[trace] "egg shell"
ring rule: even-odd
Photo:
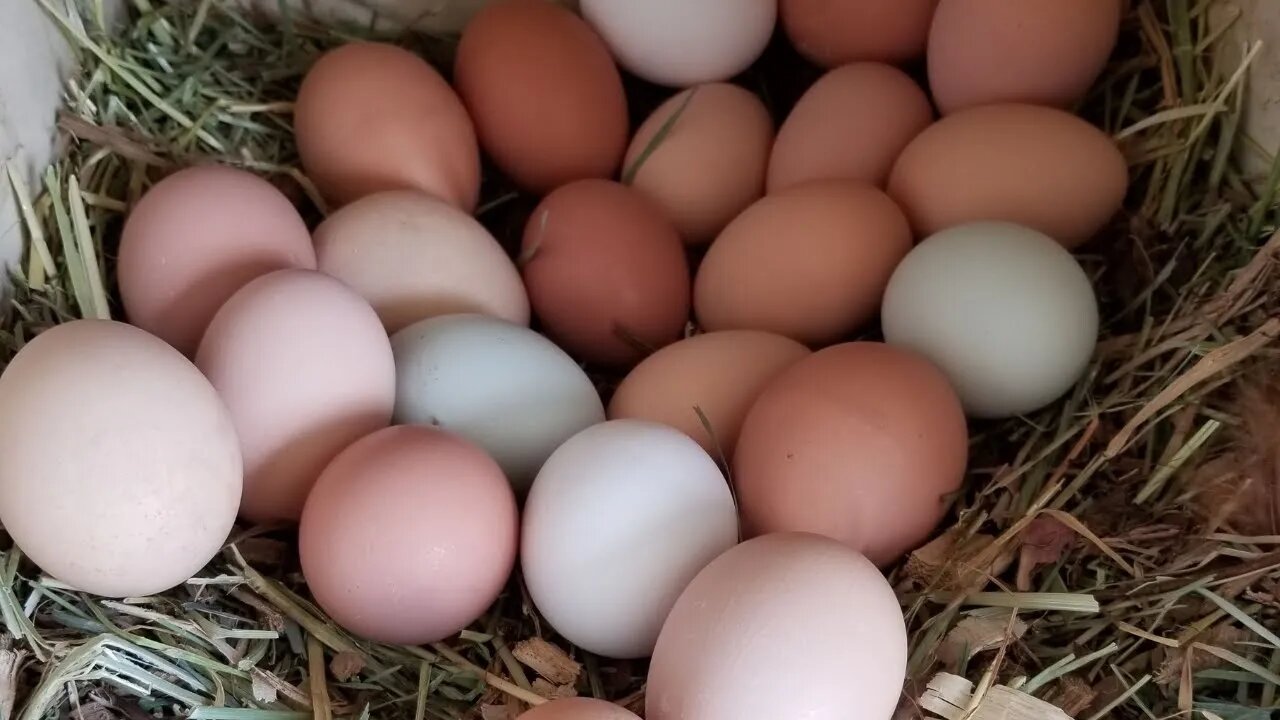
[[[779,0],[780,21],[787,36],[800,54],[816,64],[826,67],[834,67],[854,61],[872,61],[898,63],[918,58],[924,54],[931,21],[938,0]]]
[[[690,282],[688,263],[680,237],[658,208],[636,191],[609,180],[583,180],[561,187],[546,197],[533,212],[525,229],[522,246],[522,273],[535,314],[540,318],[549,335],[579,359],[611,366],[633,363],[649,350],[669,344],[679,338],[689,316]]]
[[[303,574],[319,605],[339,624],[358,635],[379,642],[414,645],[442,640],[460,631],[485,612],[502,591],[514,565],[519,521],[515,498],[499,467],[478,446],[436,428],[406,426],[384,428],[359,440],[341,452],[324,470],[307,500],[299,528],[299,545]]]
[[[118,287],[129,322],[165,340],[187,356],[194,352],[213,315],[232,294],[252,279],[275,270],[289,268],[316,269],[316,259],[308,229],[292,203],[269,182],[248,172],[224,166],[208,165],[182,169],[153,185],[131,210],[123,227],[117,265]]]
[[[795,362],[809,354],[808,348],[786,337],[755,330],[729,330],[696,335],[663,348],[643,360],[627,375],[614,392],[608,410],[609,419],[632,418],[650,420],[676,428],[696,441],[714,458],[731,458],[741,424],[754,399],[771,379]]]
[[[456,52],[454,82],[474,120],[483,148],[504,173],[529,192],[544,193],[576,179],[613,177],[627,145],[628,123],[627,106],[620,76],[603,41],[578,15],[546,0],[497,0],[478,12],[465,29]]]
[[[755,329],[781,334],[810,345],[834,342],[874,317],[892,270],[911,247],[911,233],[906,218],[889,197],[872,186],[850,181],[813,181],[770,195],[754,203],[730,224],[711,245],[697,273],[694,286],[694,309],[699,323],[704,330]]]
[[[840,540],[882,566],[892,562],[924,541],[944,515],[946,496],[960,488],[966,465],[968,435],[961,404],[943,372],[911,351],[879,343],[856,342],[829,347],[798,361],[768,384],[744,419],[733,461],[734,477],[745,530],[753,535],[779,531],[810,531]]]
[[[804,717],[808,720],[885,719],[892,717],[906,676],[907,640],[904,620],[894,592],[877,569],[861,555],[832,540],[805,533],[778,533],[749,540],[720,555],[696,576],[674,605],[663,628],[652,659],[646,685],[645,716],[648,720],[773,720]],[[745,678],[769,679],[744,683]]]
[[[829,71],[816,81],[801,97],[780,128],[769,159],[766,191],[771,193],[814,179],[838,179],[857,180],[883,187],[899,154],[933,120],[933,110],[925,93],[910,77],[895,67],[877,63],[852,63]]]
[[[1016,102],[1069,108],[1081,100],[1102,72],[1117,41],[1123,8],[1123,0],[1092,0],[1064,3],[1057,0],[1028,0],[1012,3],[1002,0],[941,0],[933,18],[928,45],[928,74],[935,101],[943,114],[979,105]]]
[[[571,357],[546,338],[532,330],[499,319],[471,314],[439,316],[413,324],[391,337],[397,372],[397,397],[394,422],[435,425],[478,444],[494,458],[518,490],[525,491],[546,458],[570,436],[605,419],[604,408],[593,383]]]
[[[567,697],[553,700],[545,704],[537,706],[518,716],[518,720],[641,720],[635,714],[613,703],[593,698],[579,697]]]
[[[669,609],[685,585],[705,564],[738,541],[738,524],[732,494],[716,463],[694,441],[673,428],[642,420],[615,420],[593,426],[572,437],[551,455],[534,481],[525,504],[521,542],[521,566],[528,591],[538,609],[555,630],[580,648],[611,658],[636,658],[649,655]]]
[[[215,316],[196,355],[196,363],[226,402],[239,436],[244,459],[245,485],[239,514],[249,522],[297,520],[309,490],[325,465],[347,445],[389,423],[395,398],[395,369],[390,343],[375,313],[360,297],[333,278],[313,271],[281,270],[258,278],[237,292]]]
[[[713,83],[696,86],[673,96],[657,108],[638,129],[629,146],[624,163],[624,181],[656,203],[688,244],[708,243],[736,215],[763,194],[765,174],[773,138],[773,121],[761,100],[750,91],[731,84]],[[663,126],[669,126],[665,136],[654,142]]]
[[[927,356],[946,373],[970,416],[996,418],[1025,414],[1044,406],[1065,393],[1085,372],[1096,344],[1099,326],[1097,302],[1089,278],[1073,256],[1051,238],[1028,228],[1006,223],[980,222],[951,228],[926,239],[907,256],[890,281],[881,315],[886,341]]]
[[[1092,238],[1121,208],[1128,186],[1127,162],[1111,138],[1083,120],[1061,110],[1029,105],[1006,104],[976,107],[943,118],[916,137],[901,154],[891,174],[887,190],[907,214],[918,237],[925,237],[950,227],[976,221],[990,220],[1014,222],[1041,231],[1071,250]]]
[[[308,176],[331,203],[341,205],[371,193],[394,189],[416,189],[440,198],[470,213],[479,195],[480,163],[476,131],[462,103],[444,78],[425,61],[405,49],[384,43],[352,42],[328,51],[309,69],[299,89],[293,115],[298,152]]]
[[[477,312],[527,326],[530,318],[529,302],[517,268],[500,245],[477,220],[447,203],[415,191],[389,191],[366,196],[331,215],[315,231],[315,245],[320,270],[343,281],[372,305],[388,332],[392,333],[418,320],[444,314]]]
[[[761,55],[775,27],[777,12],[777,0],[649,0],[645,2],[630,0],[581,0],[581,13],[605,40],[618,62],[633,74],[656,84],[678,87],[725,80],[743,71]]]
[[[134,327],[107,320],[75,320],[48,329],[24,345],[0,376],[0,517],[9,536],[43,571],[83,592],[112,597],[140,596],[163,592],[189,579],[218,553],[234,522],[242,488],[241,454],[231,417],[213,388],[187,359],[162,340]]]

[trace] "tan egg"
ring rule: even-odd
[[[468,23],[458,46],[454,70],[455,84],[474,120],[483,147],[500,169],[526,190],[542,194],[576,179],[613,177],[626,149],[628,127],[627,106],[620,76],[604,42],[579,16],[546,0],[498,0],[485,7]]]
[[[477,203],[480,179],[479,153],[475,130],[461,102],[448,83],[434,68],[407,50],[383,43],[360,42],[343,45],[324,54],[309,70],[300,87],[294,111],[294,124],[299,154],[307,174],[330,202],[340,205],[378,191],[409,188],[426,192],[469,212]]]
[[[781,23],[788,37],[799,53],[818,65],[833,67],[856,61],[873,61],[897,63],[914,59],[924,54],[931,19],[938,0],[779,0],[779,11]]]
[[[705,330],[751,329],[769,331],[813,346],[836,341],[874,317],[891,273],[911,247],[911,234],[906,218],[889,197],[870,185],[849,181],[816,181],[796,186],[757,201],[730,224],[711,245],[697,273],[694,286],[694,310],[698,321]]]
[[[526,259],[521,269],[532,305],[550,337],[578,359],[606,365],[627,365],[679,338],[688,319],[690,298],[689,270],[685,250],[676,231],[654,204],[632,189],[615,182],[595,179],[573,182],[554,191],[541,202],[530,217],[523,236],[522,256]]]
[[[908,75],[892,66],[876,63],[854,63],[831,70],[814,83],[801,97],[780,128],[769,159],[767,191],[771,193],[809,180],[822,179],[848,179],[883,186],[899,154],[907,144],[932,122],[933,112],[926,94]]]
[[[289,199],[267,181],[251,173],[226,166],[209,165],[186,168],[164,178],[145,193],[128,215],[122,233],[117,265],[117,279],[126,315],[131,323],[154,334],[189,356],[194,352],[210,320],[226,300],[247,282],[271,271],[288,268],[315,269],[316,261],[308,229]]]
[[[696,86],[675,95],[658,107],[636,131],[624,160],[624,181],[657,203],[688,243],[708,243],[734,216],[763,194],[765,173],[773,137],[773,122],[765,106],[752,92],[732,84],[714,83]],[[664,126],[668,126],[665,137],[653,142]]]
[[[908,215],[917,237],[925,237],[954,226],[977,221],[1004,221],[1020,224],[1045,233],[1071,250],[1089,240],[1120,210],[1128,187],[1127,161],[1107,134],[1075,116],[1055,108],[1011,104],[976,107],[945,117],[921,133],[901,154],[890,176],[888,191]]]
[[[226,402],[239,435],[244,462],[245,484],[240,513],[247,521],[258,522],[298,520],[307,495],[323,468],[346,446],[390,422],[395,396],[395,368],[390,342],[373,310],[354,292],[329,276],[313,271],[283,270],[259,278],[238,291],[216,315],[197,352],[196,363]]]
[[[548,703],[535,707],[520,715],[517,720],[639,720],[638,716],[615,704],[593,698],[579,697],[568,697],[554,700]]]
[[[0,376],[0,519],[17,546],[45,572],[83,592],[113,597],[153,595],[184,582],[218,554],[234,521],[242,489],[241,453],[230,414],[212,387],[191,362],[160,339],[132,326],[105,320],[77,320],[51,328],[28,342]]]
[[[786,337],[756,330],[727,330],[696,335],[663,348],[641,362],[626,376],[613,395],[608,410],[609,419],[630,418],[650,420],[674,427],[698,442],[712,457],[728,459],[732,455],[742,421],[756,397],[773,377],[809,353],[808,348]]]
[[[320,270],[343,281],[373,306],[387,331],[393,333],[420,319],[454,313],[481,313],[526,326],[530,319],[529,303],[518,270],[504,250],[477,220],[447,203],[414,191],[390,191],[363,197],[330,216],[315,230],[315,244]]]
[[[1079,0],[1071,3],[1058,0],[941,0],[933,19],[927,53],[930,84],[937,106],[945,114],[976,105],[1013,102],[1049,105],[1067,108],[1081,100],[1104,68],[1117,41],[1124,0]]]
[[[795,363],[766,387],[744,420],[732,464],[745,531],[753,535],[785,531],[813,532],[840,540],[883,567],[924,542],[944,515],[948,495],[960,487],[967,460],[967,428],[960,402],[941,370],[912,352],[879,343],[857,342],[831,346]]]

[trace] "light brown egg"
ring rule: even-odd
[[[212,386],[188,360],[166,343],[136,327],[106,320],[78,320],[56,326],[29,340],[0,376],[0,518],[9,537],[45,572],[83,592],[114,597],[151,595],[183,583],[218,554],[234,522],[242,487],[241,453],[231,417]]]
[[[757,201],[730,224],[711,245],[696,275],[694,290],[695,316],[704,330],[752,329],[770,331],[813,346],[836,341],[874,317],[893,269],[911,248],[911,234],[906,218],[889,197],[870,185],[849,181],[816,181],[799,185]]]
[[[623,165],[624,181],[655,202],[672,222],[687,243],[709,242],[734,216],[763,194],[765,173],[773,137],[773,121],[761,100],[747,89],[725,83],[699,85],[675,95],[658,107],[640,126],[630,144]],[[664,137],[653,142],[664,126],[669,127]]]
[[[752,535],[781,531],[804,531],[822,534],[844,542],[881,566],[892,562],[924,541],[944,515],[946,496],[960,488],[967,459],[967,428],[960,402],[940,370],[914,353],[879,343],[859,342],[831,346],[796,363],[768,384],[744,420],[732,465],[745,530]]]
[[[831,70],[814,83],[801,97],[780,128],[769,159],[767,191],[771,193],[809,180],[820,179],[858,180],[883,187],[901,150],[933,121],[933,112],[926,94],[908,75],[892,66],[876,63],[854,63]]]
[[[426,62],[405,49],[381,43],[361,42],[346,44],[324,54],[308,72],[301,85],[294,110],[294,124],[299,154],[306,172],[328,200],[337,206],[371,193],[394,189],[416,189],[440,198],[470,213],[478,199],[480,176],[479,152],[474,128],[463,105],[444,78]]]
[[[697,335],[664,347],[641,362],[626,376],[613,395],[608,410],[609,419],[634,418],[655,421],[674,427],[695,440],[714,458],[731,458],[742,421],[754,400],[770,380],[787,367],[809,354],[808,348],[786,337],[756,330],[728,330]]]
[[[628,122],[626,99],[618,72],[604,42],[582,19],[567,9],[544,0],[498,0],[485,7],[468,23],[458,46],[454,71],[455,84],[474,120],[483,147],[499,168],[525,189],[540,194],[577,179],[613,177],[627,145]]]
[[[891,174],[887,190],[906,213],[918,238],[973,221],[1005,221],[1021,224],[1051,236],[1070,249],[1085,243],[1121,209],[1128,185],[1127,161],[1109,136],[1074,115],[1049,107],[1010,104],[976,107],[945,117],[921,133],[901,154]]]
[[[522,272],[534,312],[540,318],[549,336],[581,360],[608,365],[627,365],[680,337],[689,315],[690,283],[688,264],[680,237],[658,208],[638,192],[613,181],[582,180],[561,187],[547,196],[532,214],[524,232],[522,248]]]
[[[1071,3],[1058,0],[941,0],[933,19],[927,53],[930,84],[937,106],[945,114],[976,105],[1013,102],[1050,105],[1067,108],[1081,100],[1104,68],[1117,40],[1123,5],[1122,0],[1079,0]]]
[[[569,697],[555,700],[536,707],[520,715],[517,720],[640,720],[635,714],[613,703],[587,697]]]
[[[456,313],[481,313],[527,326],[531,311],[517,268],[500,245],[475,218],[445,202],[416,191],[402,190],[372,194],[350,204],[328,217],[315,231],[315,246],[320,270],[343,281],[372,305],[390,334],[423,318]]]
[[[239,288],[260,275],[284,268],[316,269],[316,259],[307,227],[290,201],[269,182],[249,172],[225,166],[209,165],[186,168],[166,177],[145,193],[129,214],[123,229],[117,264],[118,284],[128,321],[166,341],[185,354],[193,354],[212,316]]]
[[[378,430],[347,447],[325,468],[307,499],[299,527],[299,552],[307,585],[321,607],[347,630],[374,641],[410,645],[439,641],[457,633],[483,614],[503,590],[515,561],[519,519],[514,494],[499,466],[477,445],[439,429],[422,426],[398,426]]]
[[[924,54],[931,19],[938,0],[779,0],[780,21],[788,37],[799,53],[818,65],[833,67],[855,61],[873,61],[897,63],[914,59]]]
[[[240,516],[252,522],[292,521],[299,517],[306,497],[323,468],[350,443],[390,423],[395,395],[395,368],[390,342],[376,314],[361,297],[334,278],[314,271],[284,270],[260,277],[237,292],[214,317],[196,355],[196,363],[227,404],[240,439],[246,477]]]
[[[743,542],[709,563],[685,589],[667,617],[651,662],[646,686],[645,713],[646,720],[888,720],[899,702],[907,664],[907,635],[899,601],[881,573],[860,554],[828,538],[802,533],[776,533]]]

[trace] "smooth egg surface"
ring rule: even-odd
[[[75,320],[50,328],[27,342],[0,375],[0,519],[18,547],[44,571],[79,591],[110,597],[142,596],[163,592],[188,580],[219,552],[235,520],[242,489],[242,459],[231,415],[211,385],[190,362],[167,343],[131,325],[105,320]]]
[[[517,720],[640,720],[635,714],[613,703],[587,697],[572,697],[557,699],[529,710],[519,716]]]
[[[315,245],[320,270],[342,281],[371,304],[389,333],[393,333],[418,320],[438,315],[471,312],[491,315],[526,326],[530,318],[529,302],[517,269],[502,247],[477,220],[447,203],[416,191],[390,191],[367,196],[330,215],[315,231]]]
[[[311,591],[322,608],[342,626],[359,635],[380,642],[414,645],[442,640],[465,628],[492,604],[505,585],[515,561],[519,519],[515,499],[499,467],[478,446],[434,427],[388,427],[362,438],[341,452],[324,470],[306,502],[298,533],[303,574]]]
[[[745,529],[749,535],[792,530],[818,533],[840,540],[883,567],[924,542],[944,515],[949,495],[961,486],[968,455],[968,433],[961,403],[944,373],[924,358],[908,350],[874,342],[855,342],[827,347],[791,365],[766,386],[744,419],[733,461],[734,480]]]
[[[431,65],[408,50],[384,43],[350,42],[327,52],[309,69],[299,89],[293,116],[299,155],[309,178],[332,204],[341,205],[371,193],[394,189],[414,189],[433,195],[469,213],[475,206],[479,193],[480,163],[476,132],[461,101],[443,77]]]
[[[194,352],[211,319],[228,298],[248,282],[271,271],[288,268],[316,269],[316,258],[307,227],[287,197],[267,181],[251,173],[230,167],[208,165],[186,168],[164,178],[146,192],[130,212],[123,227],[116,269],[119,289],[129,322],[163,339],[188,356]]]
[[[297,521],[307,494],[326,464],[351,442],[390,423],[395,395],[395,369],[390,343],[376,314],[362,298],[337,280],[315,271],[281,270],[259,278],[238,291],[216,315],[196,355],[196,362],[227,404],[239,436],[244,460],[245,484],[240,516],[252,522]]]
[[[915,59],[924,54],[931,21],[938,0],[779,0],[780,19],[787,36],[799,53],[818,65],[832,67],[855,61],[872,61],[898,63]]]
[[[902,612],[893,591],[876,567],[860,554],[833,540],[805,533],[777,533],[748,540],[715,559],[693,579],[673,607],[659,637],[647,677],[645,708],[646,720],[777,720],[781,718],[889,720],[897,706],[907,668],[907,637]],[[768,678],[767,682],[743,682],[747,678]]]

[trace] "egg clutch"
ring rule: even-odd
[[[297,525],[300,566],[311,596],[340,626],[370,641],[418,645],[451,637],[482,615],[519,573],[542,618],[567,642],[607,658],[651,658],[646,699],[649,720],[890,717],[898,701],[908,654],[902,611],[882,572],[931,536],[963,482],[968,458],[968,421],[1030,414],[1066,394],[1090,364],[1100,320],[1090,279],[1072,254],[1111,221],[1127,193],[1127,162],[1110,137],[1071,112],[1103,69],[1118,34],[1120,1],[854,0],[581,0],[581,15],[549,0],[494,0],[462,32],[450,80],[408,49],[355,41],[321,55],[299,86],[293,120],[301,166],[329,209],[314,228],[270,181],[229,165],[195,164],[158,179],[127,214],[114,266],[125,322],[74,319],[31,338],[0,376],[0,520],[21,550],[44,572],[82,592],[115,597],[158,594],[192,578],[224,547],[234,523]],[[736,77],[759,57],[778,26],[801,56],[826,70],[782,117]],[[536,203],[517,238],[499,237],[477,219],[483,159]],[[598,700],[560,700],[528,712],[530,720],[603,720],[635,716]],[[669,92],[648,118],[632,128],[620,68]],[[924,58],[927,89],[898,65]],[[739,680],[766,674],[772,681],[748,691]]]

